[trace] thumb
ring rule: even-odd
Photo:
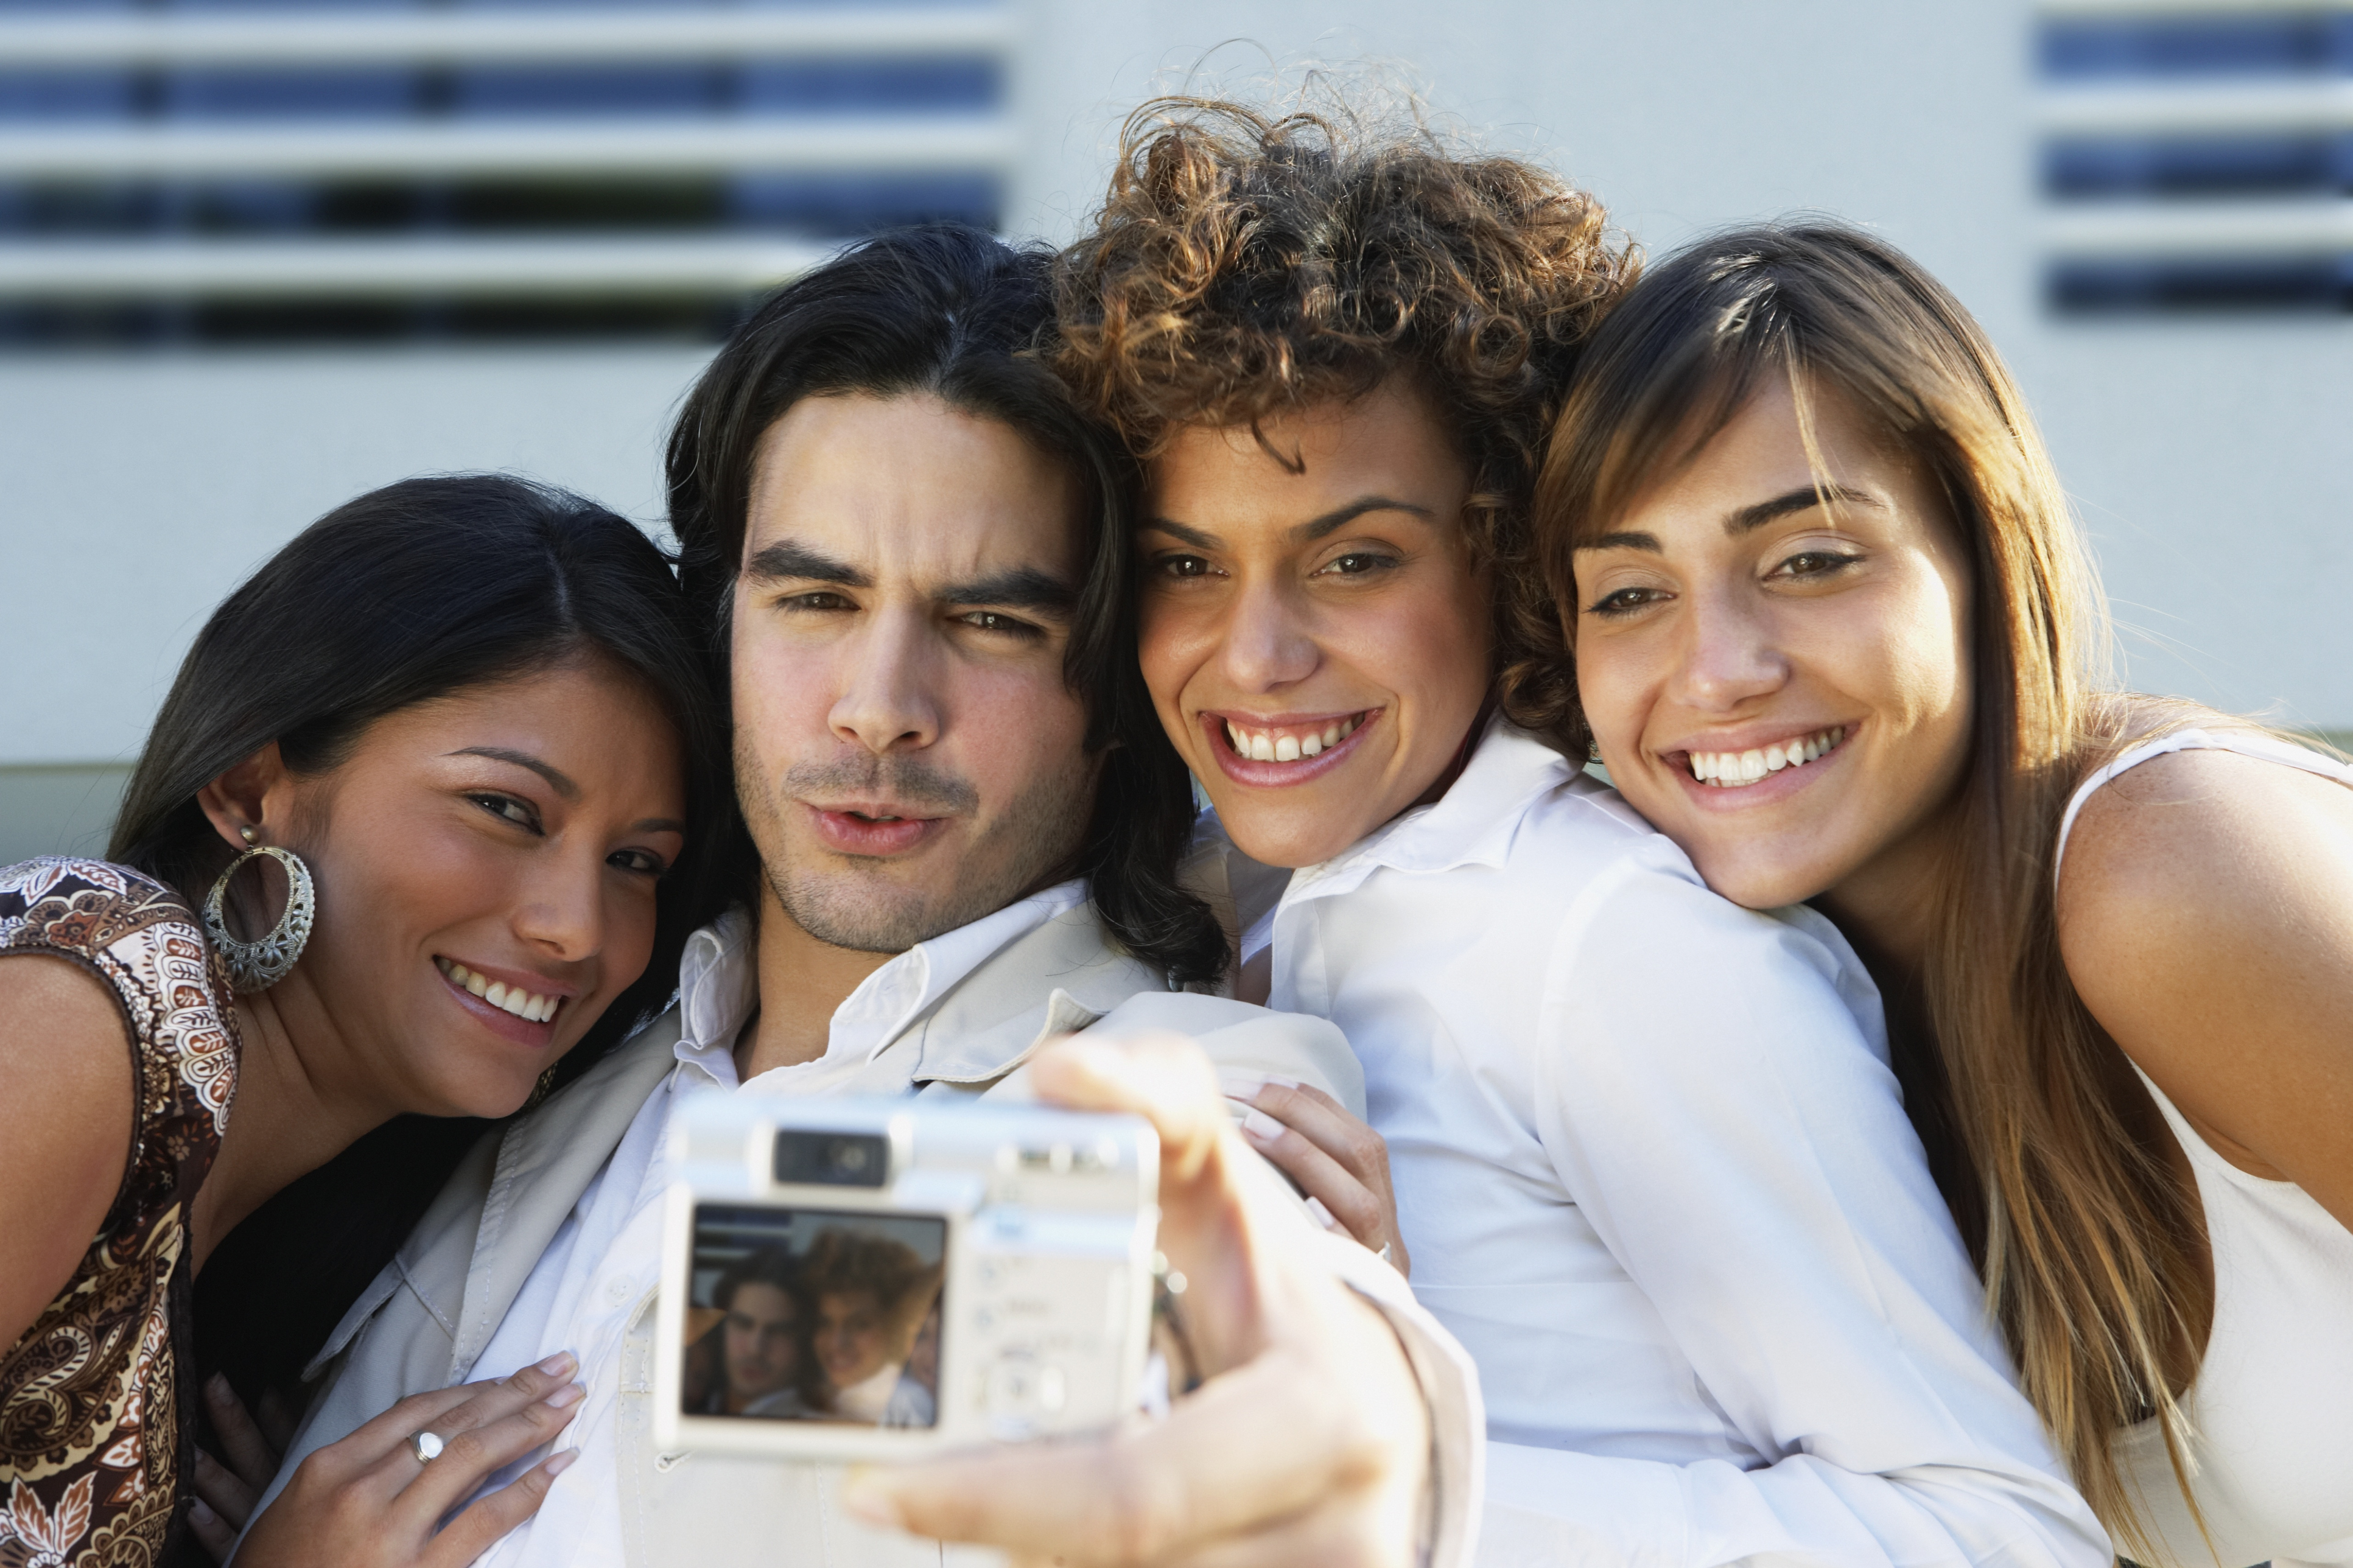
[[[1146,1119],[1158,1136],[1163,1183],[1189,1187],[1216,1173],[1232,1122],[1211,1064],[1197,1045],[1183,1037],[1167,1032],[1146,1032],[1124,1037],[1067,1036],[1044,1047],[1030,1063],[1031,1081],[1042,1099],[1075,1110],[1132,1113]]]

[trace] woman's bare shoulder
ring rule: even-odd
[[[113,1204],[128,1163],[135,1110],[135,1070],[126,1019],[111,987],[94,973],[66,958],[37,951],[17,951],[0,958],[0,1343],[12,1343],[66,1280]]]
[[[2353,789],[2328,777],[2241,752],[2199,747],[2154,757],[2122,773],[2086,796],[2065,844],[2058,892],[2062,926],[2096,916],[2121,901],[2145,915],[2148,900],[2166,900],[2190,916],[2235,913],[2243,899],[2269,902],[2278,875],[2295,871],[2316,853],[2353,852]]]
[[[2163,755],[2126,771],[2088,797],[2065,848],[2057,903],[2061,955],[2075,991],[2105,1029],[2227,1158],[2260,1174],[2286,1173],[2329,1205],[2353,1213],[2353,1167],[2336,1152],[2336,1135],[2304,1125],[2313,1107],[2341,1104],[2353,1089],[2353,1057],[2338,1027],[2342,997],[2353,990],[2353,790],[2320,774],[2235,752],[2196,749]]]

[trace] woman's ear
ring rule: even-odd
[[[196,799],[224,841],[239,853],[252,845],[282,842],[292,805],[292,775],[284,763],[277,742],[273,742],[202,787]]]

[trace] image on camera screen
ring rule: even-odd
[[[921,1216],[784,1207],[702,1205],[695,1209],[694,1243],[683,1352],[682,1414],[914,1428],[931,1428],[936,1422],[945,1220]]]

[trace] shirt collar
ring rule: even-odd
[[[1087,895],[1084,879],[1071,879],[895,955],[871,973],[834,1011],[826,1055],[805,1068],[852,1058],[870,1060],[901,1034],[905,1026],[1008,944],[1080,904]],[[738,906],[691,935],[681,967],[681,1036],[674,1051],[678,1060],[722,1089],[733,1089],[740,1084],[733,1052],[737,1036],[758,1004],[756,934],[748,910]]]
[[[1338,895],[1353,890],[1376,870],[1388,868],[1409,872],[1440,872],[1468,864],[1504,866],[1521,819],[1532,800],[1577,778],[1582,770],[1534,734],[1497,716],[1492,721],[1460,775],[1438,802],[1409,810],[1329,860],[1294,872],[1284,902]]]

